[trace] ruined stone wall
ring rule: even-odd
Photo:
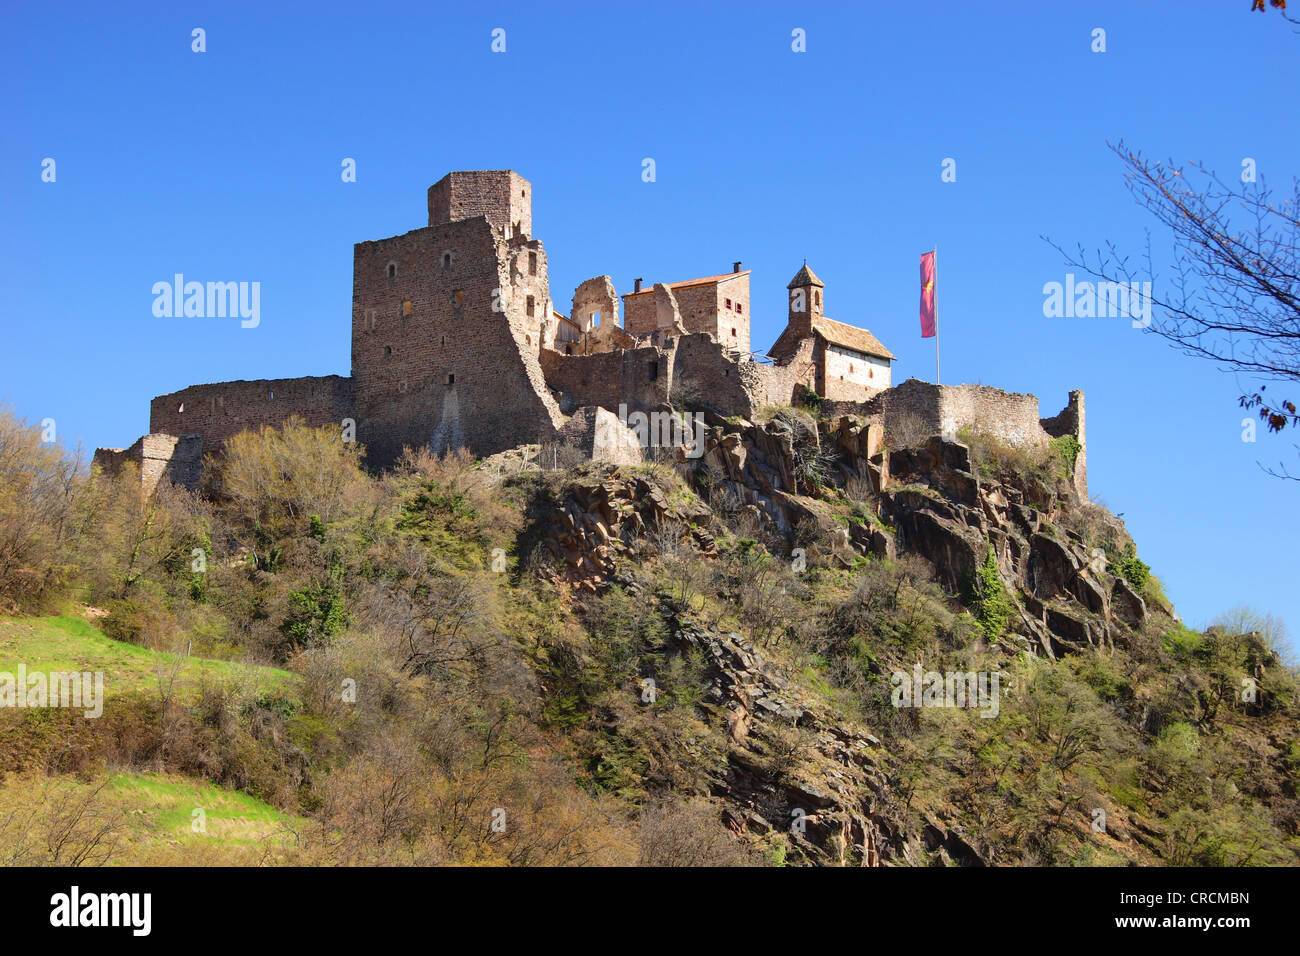
[[[787,406],[793,403],[797,387],[802,386],[815,391],[814,339],[804,339],[786,361],[771,365],[753,362],[741,363],[741,374],[755,409],[764,405]]]
[[[567,414],[583,406],[599,406],[617,413],[621,402],[631,410],[648,411],[666,403],[672,378],[673,355],[671,351],[646,346],[639,348],[586,355],[567,356],[551,350],[543,350],[541,364],[548,387],[563,392],[560,409]]]
[[[1045,446],[1050,439],[1040,425],[1038,397],[1029,394],[1009,393],[992,387],[976,385],[962,385],[941,387],[942,434],[953,439],[964,428],[971,428],[996,437],[1010,444],[1025,446]]]
[[[485,216],[499,234],[532,236],[531,203],[532,187],[528,180],[509,170],[461,171],[450,173],[428,190],[428,225],[437,226],[481,216]]]
[[[977,385],[939,386],[916,379],[910,379],[896,387],[880,393],[865,403],[857,404],[857,414],[879,415],[888,431],[911,433],[920,428],[955,439],[962,429],[969,428],[988,434],[1010,444],[1025,446],[1045,446],[1050,439],[1039,423],[1037,397],[1029,394],[1009,393],[995,388]],[[835,412],[851,412],[856,403],[838,403],[831,407]]]
[[[462,446],[483,455],[553,437],[563,418],[547,391],[538,359],[540,277],[528,276],[527,252],[539,252],[531,244],[507,243],[483,218],[418,229],[397,237],[355,244],[354,251],[353,334],[352,349],[359,441],[366,445],[368,461],[381,466],[393,463],[405,445],[442,451]],[[534,289],[534,316],[527,317],[523,290]],[[511,273],[523,256],[525,281]],[[396,265],[395,275],[389,275],[388,264]],[[544,258],[539,258],[538,269],[544,273]]]
[[[340,425],[343,419],[355,416],[352,379],[339,376],[323,376],[283,379],[243,381],[198,385],[153,398],[150,412],[150,432],[176,436],[201,435],[210,449],[240,431],[281,424],[292,416],[299,416],[310,426]]]
[[[1075,465],[1074,482],[1076,489],[1082,498],[1087,499],[1087,457],[1086,416],[1083,390],[1073,390],[1069,393],[1067,406],[1057,415],[1040,421],[1044,431],[1053,438],[1071,434],[1081,443]]]
[[[198,487],[201,471],[203,440],[197,435],[179,437],[163,434],[147,434],[127,449],[99,448],[94,455],[92,466],[106,476],[117,476],[129,462],[137,469],[144,492],[149,494],[163,480],[192,489]]]
[[[529,352],[537,353],[545,335],[544,324],[552,312],[546,254],[540,241],[517,237],[509,241],[510,261],[511,298],[516,311],[521,315],[524,328],[524,346]]]
[[[632,335],[641,335],[653,332],[657,329],[657,312],[654,296],[650,289],[641,293],[634,293],[623,297],[623,329]]]
[[[597,328],[608,328],[618,325],[618,298],[611,277],[607,275],[603,275],[585,280],[576,287],[571,301],[570,318],[582,331],[590,332]]]
[[[886,441],[890,441],[892,436],[920,431],[930,434],[939,434],[942,430],[940,387],[917,379],[909,379],[897,387],[881,393],[865,403],[834,403],[829,408],[823,404],[823,413],[848,414],[860,414],[870,417],[878,417],[886,428]]]
[[[755,363],[737,362],[726,354],[723,346],[703,332],[680,337],[677,341],[672,371],[671,404],[678,409],[711,409],[722,415],[752,416],[756,408],[754,396],[742,368]]]
[[[645,347],[580,356],[567,356],[548,350],[543,352],[542,363],[548,386],[564,393],[560,408],[567,413],[583,405],[599,406],[617,412],[620,402],[632,410],[648,411],[668,403],[677,408],[711,409],[722,415],[750,415],[767,400],[764,392],[759,401],[753,387],[755,362],[738,362],[707,333],[696,333],[670,339],[668,348]]]

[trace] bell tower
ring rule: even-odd
[[[824,284],[807,265],[805,260],[804,264],[788,285],[789,294],[788,303],[788,325],[801,337],[807,337],[812,335],[812,320],[823,315],[823,298]]]

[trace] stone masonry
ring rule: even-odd
[[[750,274],[736,261],[728,273],[643,287],[642,279],[620,300],[609,275],[581,282],[572,296],[571,316],[553,306],[545,248],[532,234],[532,184],[512,170],[451,172],[427,190],[428,225],[403,234],[354,245],[351,357],[353,374],[197,385],[152,399],[149,434],[128,449],[98,449],[93,461],[108,473],[133,460],[149,488],[164,477],[193,488],[202,456],[239,431],[299,419],[312,426],[336,425],[363,445],[370,467],[390,467],[408,446],[439,452],[464,447],[483,457],[523,445],[553,443],[580,446],[601,460],[632,461],[617,415],[622,411],[704,410],[725,416],[756,417],[764,407],[797,404],[812,393],[828,407],[874,419],[886,429],[906,416],[946,435],[968,425],[992,431],[1009,441],[1039,444],[1061,434],[1075,434],[1084,446],[1083,393],[1072,391],[1069,406],[1054,418],[1039,420],[1037,398],[973,386],[941,387],[913,380],[891,389],[892,353],[869,331],[824,316],[825,285],[805,263],[789,285],[787,325],[768,355],[752,352]],[[1086,491],[1086,456],[1080,452],[1076,483]]]

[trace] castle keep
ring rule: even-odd
[[[1082,393],[1072,393],[1069,407],[1053,419],[1039,420],[1037,398],[975,386],[939,387],[913,380],[892,389],[893,354],[869,331],[825,316],[825,285],[805,263],[790,282],[786,327],[767,355],[752,351],[749,273],[736,261],[728,273],[644,287],[641,279],[620,299],[608,274],[579,283],[565,315],[552,299],[545,248],[532,234],[532,184],[512,170],[451,172],[427,190],[428,225],[391,238],[360,242],[354,248],[350,377],[327,376],[196,385],[152,399],[149,434],[128,449],[97,449],[94,463],[110,472],[133,460],[150,486],[163,477],[192,487],[201,455],[240,431],[300,417],[309,425],[342,425],[350,420],[372,466],[390,466],[407,446],[441,452],[461,447],[481,456],[536,442],[569,442],[592,456],[616,460],[627,451],[617,413],[691,409],[749,417],[765,405],[790,405],[808,391],[836,409],[873,417],[887,430],[907,416],[946,434],[973,423],[1018,442],[1041,443],[1068,430],[1084,443]]]

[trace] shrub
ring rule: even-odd
[[[969,593],[977,621],[986,638],[991,641],[998,641],[1004,633],[1008,623],[1014,615],[1015,607],[1007,592],[999,573],[994,550],[990,543],[983,563],[975,572]]]
[[[1052,453],[1061,463],[1064,469],[1064,477],[1069,478],[1073,476],[1078,456],[1082,449],[1082,445],[1074,435],[1066,434],[1051,440],[1050,445]]]
[[[1123,553],[1111,565],[1140,593],[1144,593],[1150,574],[1150,567],[1138,558],[1131,543]]]

